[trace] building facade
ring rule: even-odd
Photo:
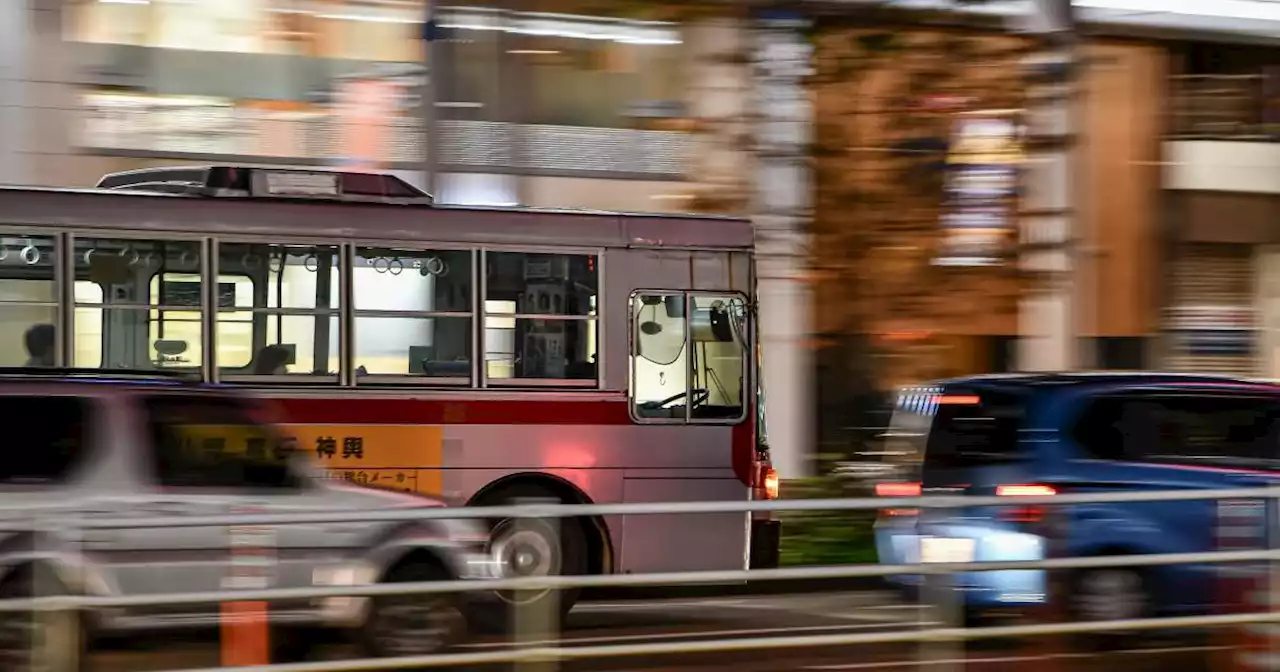
[[[1280,379],[1280,215],[1280,70],[1280,48],[1189,42],[1171,46],[1172,98],[1166,129],[1163,203],[1169,236],[1165,251],[1169,271],[1164,286],[1163,354],[1171,367],[1189,370],[1220,371]]]
[[[422,34],[425,0],[218,0],[17,0],[4,4],[5,142],[4,182],[66,186],[90,185],[103,173],[149,165],[219,161],[298,166],[362,165],[394,171],[418,183],[426,162],[424,83],[428,71],[436,72],[437,184],[442,201],[650,211],[688,211],[706,207],[709,192],[744,191],[743,161],[725,158],[708,118],[741,116],[748,97],[748,67],[740,62],[733,73],[708,62],[708,54],[741,48],[734,24],[624,20],[593,16],[522,12],[481,5],[443,8],[438,18],[449,34],[431,54],[440,62],[429,64]],[[714,203],[720,208],[746,206],[741,192],[731,204]]]

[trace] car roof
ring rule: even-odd
[[[113,370],[59,367],[0,367],[0,384],[16,384],[39,383],[46,385],[81,384],[160,388],[204,388],[213,389],[218,386],[203,385],[190,375],[182,373],[152,370]]]

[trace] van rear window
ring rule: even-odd
[[[1024,413],[1025,395],[1000,390],[945,388],[905,389],[900,397],[889,428],[887,450],[891,460],[899,462],[910,462],[930,468],[943,468],[1005,462],[1019,458],[1018,435]]]
[[[1019,395],[988,390],[976,391],[960,391],[948,390],[939,404],[929,434],[926,451],[926,467],[943,467],[972,466],[1013,460],[1019,457],[1018,435],[1024,413],[1024,399]]]

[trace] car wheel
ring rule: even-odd
[[[39,613],[23,611],[0,611],[0,668],[8,672],[75,672],[80,669],[86,648],[81,616],[75,611],[64,610]],[[36,595],[47,596],[68,594],[67,589],[48,566],[28,566],[17,567],[0,582],[0,599],[29,599]]]
[[[373,599],[372,606],[364,628],[364,640],[371,654],[380,657],[429,655],[441,652],[460,640],[465,626],[456,595],[449,593],[421,593],[417,594],[378,596]],[[443,568],[433,562],[411,561],[394,567],[383,579],[384,583],[448,581],[452,578]]]
[[[584,575],[588,569],[586,534],[580,521],[572,519],[558,519],[559,534],[553,525],[537,519],[502,519],[493,521],[486,552],[498,564],[501,578],[516,578]],[[549,590],[521,593],[501,591],[474,598],[467,611],[468,622],[473,631],[491,634],[507,632],[511,627],[514,608],[529,608],[537,614],[540,601],[558,600],[557,614],[562,620],[581,593],[577,588],[554,592]],[[537,485],[511,487],[493,499],[498,503],[511,503],[526,499],[560,501],[556,495]]]
[[[1144,573],[1133,567],[1091,569],[1077,573],[1071,584],[1070,611],[1074,621],[1105,621],[1143,618],[1151,614],[1153,606],[1148,578]],[[1131,632],[1101,632],[1083,638],[1084,642],[1096,648],[1110,648],[1131,640],[1137,635]]]

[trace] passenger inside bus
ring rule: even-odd
[[[24,338],[26,349],[28,353],[28,359],[25,366],[32,367],[52,367],[55,363],[55,327],[51,324],[38,324],[29,328],[25,334]]]

